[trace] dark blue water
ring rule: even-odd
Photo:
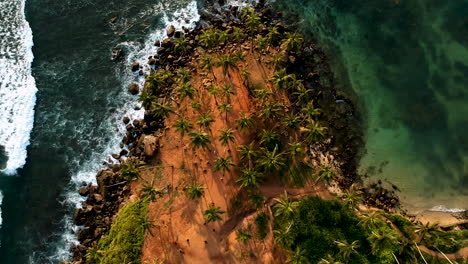
[[[380,1],[366,0],[362,1],[348,0],[288,0],[275,2],[275,6],[294,18],[300,17],[296,28],[308,36],[316,38],[323,44],[334,63],[334,67],[341,85],[351,86],[359,96],[362,112],[367,117],[366,138],[366,154],[361,162],[361,173],[371,175],[372,179],[386,179],[400,186],[402,190],[401,196],[406,207],[418,210],[468,207],[468,23],[468,0],[386,0]]]
[[[193,22],[197,9],[196,3],[189,0],[169,1],[151,1],[135,0],[131,1],[41,0],[31,0],[26,2],[26,15],[33,32],[34,39],[32,72],[38,89],[34,126],[25,166],[13,176],[0,175],[0,190],[3,194],[2,213],[3,222],[0,232],[0,264],[40,263],[55,263],[69,257],[69,246],[76,241],[71,231],[73,225],[71,219],[74,208],[82,200],[77,194],[77,186],[83,181],[93,181],[96,172],[111,153],[118,152],[124,129],[120,120],[126,115],[135,118],[142,117],[142,111],[133,110],[138,106],[137,97],[129,95],[125,90],[129,83],[143,81],[130,72],[130,63],[140,59],[142,64],[147,57],[154,54],[154,40],[163,36],[168,22],[172,20],[174,24],[187,26]],[[122,48],[124,56],[118,61],[110,60],[114,46]],[[2,155],[2,164],[6,158]]]

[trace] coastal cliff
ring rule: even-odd
[[[131,70],[147,76],[144,88],[134,84],[129,87],[129,93],[138,94],[146,112],[143,120],[124,119],[128,132],[122,143],[129,148],[114,156],[122,162],[97,174],[97,186],[83,186],[79,193],[89,197],[84,206],[75,212],[75,223],[82,227],[78,233],[80,244],[73,249],[75,263],[283,263],[296,260],[300,263],[330,261],[328,257],[346,261],[343,248],[351,248],[347,257],[354,263],[390,263],[396,258],[407,264],[417,258],[417,243],[427,245],[425,254],[431,255],[436,250],[430,247],[430,238],[446,236],[442,248],[454,253],[466,244],[465,233],[443,233],[438,227],[426,226],[432,236],[411,231],[421,229],[397,214],[398,199],[394,191],[385,189],[377,183],[364,188],[356,171],[362,139],[361,121],[349,94],[337,90],[325,55],[316,43],[306,40],[281,22],[281,15],[260,4],[253,8],[230,8],[229,12],[205,14],[196,29],[192,31],[168,28],[166,40],[156,44],[162,48],[147,59],[151,72],[144,73],[139,64],[131,65]],[[386,243],[372,234],[393,236]],[[339,230],[332,230],[326,225],[328,221],[337,225]],[[313,243],[323,237],[323,248]],[[449,237],[459,239],[457,243],[446,242]],[[404,241],[407,251],[399,250]],[[320,219],[317,212],[328,217]],[[371,241],[382,242],[379,247]],[[383,208],[378,212],[370,207]]]

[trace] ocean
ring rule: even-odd
[[[122,117],[139,118],[144,116],[136,97],[127,93],[128,85],[135,82],[141,84],[143,80],[130,71],[130,64],[137,61],[142,65],[156,52],[155,41],[164,38],[168,25],[194,27],[202,2],[187,0],[118,1],[58,0],[0,0],[0,254],[0,264],[52,263],[69,258],[69,247],[76,242],[72,217],[73,211],[84,200],[76,193],[81,182],[94,182],[95,173],[107,162],[112,161],[111,154],[120,152],[120,141],[125,132]],[[466,102],[468,95],[468,41],[467,0],[440,1],[436,0],[365,1],[343,0],[277,0],[274,5],[297,22],[297,30],[320,41],[330,57],[340,85],[352,88],[358,96],[358,104],[366,121],[366,146],[360,169],[371,180],[383,179],[400,187],[404,205],[422,210],[455,210],[468,207],[467,145],[468,141],[468,110]],[[122,49],[123,58],[112,60],[113,48]],[[246,1],[234,0],[227,4],[244,5]]]

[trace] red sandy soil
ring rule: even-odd
[[[195,110],[190,106],[191,99],[187,98],[181,101],[176,97],[175,113],[166,119],[166,129],[159,140],[160,150],[155,160],[162,167],[149,167],[142,172],[143,181],[149,182],[156,176],[155,187],[162,189],[168,185],[172,184],[172,192],[150,205],[149,218],[156,226],[151,233],[147,233],[143,247],[142,263],[284,263],[285,255],[280,249],[275,249],[271,229],[265,240],[252,239],[245,243],[236,241],[236,231],[240,229],[251,228],[256,215],[263,211],[271,215],[270,205],[273,198],[281,196],[286,190],[290,196],[297,197],[305,195],[319,195],[325,198],[333,198],[325,187],[308,184],[302,188],[288,188],[281,179],[272,179],[259,187],[266,200],[263,209],[247,212],[232,207],[231,201],[241,191],[236,181],[238,173],[234,167],[230,173],[214,172],[214,160],[220,156],[232,156],[232,162],[237,164],[239,160],[236,146],[250,143],[255,136],[248,132],[240,132],[234,120],[239,119],[241,111],[249,114],[259,110],[258,102],[249,95],[239,70],[231,70],[228,76],[223,75],[222,68],[214,68],[215,80],[210,72],[197,69],[192,74],[192,85],[197,91],[194,98],[202,103],[201,109]],[[172,126],[179,119],[179,115],[192,122],[195,131],[199,129],[196,122],[198,114],[208,112],[216,120],[206,132],[210,135],[211,142],[207,148],[193,149],[187,134],[183,137]],[[250,73],[249,82],[272,90],[270,79],[274,71],[273,65],[267,61],[278,51],[270,50],[268,55],[263,55],[261,61],[257,60],[260,54],[243,49],[247,61],[236,64],[241,69],[248,69]],[[226,84],[232,84],[235,94],[229,98],[233,108],[228,114],[220,113],[217,106],[225,101],[222,95],[212,96],[203,85],[209,79],[213,80],[213,85],[220,87]],[[225,213],[222,221],[205,224],[203,213],[211,202],[220,207]],[[191,200],[182,189],[194,183],[198,182],[206,187],[204,198]],[[229,128],[234,130],[235,142],[224,147],[219,141],[219,130]],[[143,182],[139,180],[132,185],[134,196],[138,194]],[[275,99],[285,105],[289,104],[286,95]],[[240,50],[240,46],[232,47],[231,51]]]

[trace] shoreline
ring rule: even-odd
[[[155,156],[163,155],[165,146],[160,143],[167,129],[166,118],[154,119],[147,110],[143,120],[125,121],[128,133],[123,142],[130,146],[129,153],[120,153],[118,157],[129,155],[130,157],[121,165],[114,165],[109,170],[99,172],[97,176],[97,186],[84,186],[80,190],[80,194],[91,197],[86,201],[86,208],[77,210],[74,217],[78,225],[84,225],[88,226],[80,230],[78,237],[85,247],[96,246],[96,241],[111,228],[112,219],[116,218],[117,212],[129,201],[137,200],[138,193],[135,191],[143,185],[130,181],[130,188],[122,177],[122,169],[128,169],[128,161],[132,162],[133,169],[142,166],[154,166]],[[290,63],[286,68],[298,76],[303,76],[307,78],[305,85],[316,85],[315,78],[324,76],[328,83],[324,86],[319,86],[319,96],[312,99],[323,111],[323,117],[329,125],[331,139],[315,149],[319,156],[321,151],[336,158],[339,169],[344,177],[337,178],[337,182],[344,192],[360,180],[356,172],[360,143],[362,147],[362,132],[356,123],[361,122],[357,112],[348,96],[337,92],[334,83],[334,78],[329,68],[325,55],[314,42],[303,49],[313,55],[302,57],[289,57]],[[224,30],[229,26],[241,25],[231,22],[227,22],[213,16],[211,18],[201,15],[205,22],[201,21],[194,31],[182,32],[170,28],[167,34],[169,38],[161,42],[162,49],[158,50],[158,58],[150,57],[148,63],[151,66],[171,68],[184,66],[191,61],[190,57],[174,57],[170,50],[174,47],[173,36],[177,34],[183,36],[190,41],[196,39],[202,31],[201,24],[211,24]],[[371,206],[376,206],[391,212],[399,203],[398,197],[394,191],[385,189],[379,184],[374,184],[369,187],[359,189],[364,191],[364,199]],[[275,17],[268,8],[261,9],[261,17],[273,25],[279,26],[280,16]],[[77,260],[85,256],[86,248],[78,247],[74,251],[74,259]],[[140,64],[132,64],[132,71],[140,69]],[[171,91],[162,91],[166,98],[171,97]],[[318,60],[322,63],[318,69],[315,64]],[[175,186],[173,182],[167,192]],[[315,59],[313,64],[309,58]],[[234,10],[234,14],[239,11]]]

